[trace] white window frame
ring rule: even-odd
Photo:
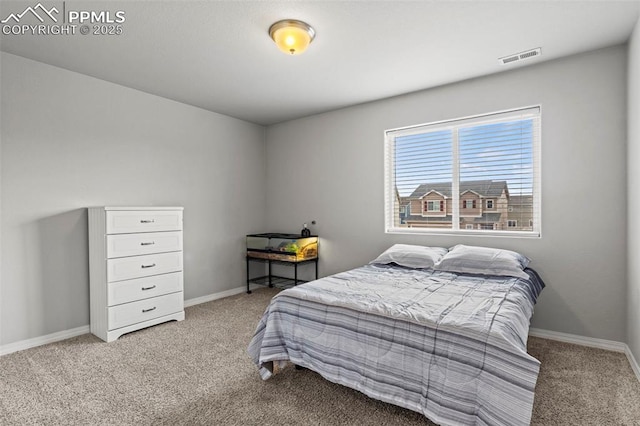
[[[513,219],[508,219],[507,222],[507,228],[514,228],[518,227],[517,220]],[[513,223],[513,225],[510,224]]]
[[[441,212],[440,206],[441,204],[441,200],[428,200],[424,201],[427,203],[427,208],[426,212],[430,213],[431,212]],[[437,207],[438,208],[434,209],[429,208],[430,203],[432,203],[432,205]]]
[[[486,209],[494,209],[494,200],[492,199],[487,199],[486,202]]]
[[[542,109],[540,105],[532,106],[466,117],[386,130],[384,134],[384,173],[385,233],[447,235],[455,234],[466,235],[491,236],[523,238],[540,238],[542,234],[541,219],[541,147]],[[458,128],[483,124],[513,121],[525,118],[535,118],[534,135],[532,144],[533,176],[533,229],[529,231],[494,230],[477,230],[461,229],[460,224],[461,211],[459,180]],[[421,227],[413,228],[397,226],[394,221],[396,189],[394,180],[395,172],[395,138],[408,135],[424,133],[427,127],[440,130],[451,129],[453,133],[452,198],[452,219],[451,228],[433,228]]]

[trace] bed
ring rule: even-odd
[[[459,245],[449,249],[396,244],[368,265],[282,291],[273,298],[260,321],[248,350],[264,381],[271,377],[276,367],[283,367],[288,362],[315,371],[328,380],[357,390],[371,397],[422,413],[427,418],[440,425],[526,425],[530,423],[534,394],[540,363],[525,351],[529,325],[535,302],[544,285],[537,273],[528,267],[529,259],[512,251]]]

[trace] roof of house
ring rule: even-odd
[[[419,215],[411,215],[405,218],[405,220],[411,222],[443,222],[452,223],[452,215],[442,216],[429,216],[427,217]],[[499,222],[501,218],[501,213],[484,213],[479,217],[473,218],[474,223],[488,223]],[[462,222],[464,218],[460,217],[460,222]]]
[[[533,203],[533,196],[531,195],[511,195],[510,198],[510,204],[512,205],[516,205],[531,206]]]
[[[507,181],[502,180],[498,181],[490,180],[480,180],[476,181],[472,181],[460,182],[460,194],[470,190],[478,193],[483,197],[498,197],[502,194],[503,190],[508,193]],[[422,184],[417,187],[410,196],[409,198],[419,198],[432,191],[435,191],[447,197],[451,197],[452,187],[451,182],[439,182],[441,183]]]
[[[475,224],[476,223],[484,223],[495,222],[499,222],[501,217],[501,213],[483,213],[481,217],[478,217],[474,219]]]
[[[444,222],[451,223],[452,221],[452,217],[451,215],[443,216],[429,216],[429,217],[418,215],[411,215],[405,218],[406,221],[417,222]]]

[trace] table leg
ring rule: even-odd
[[[249,277],[250,263],[248,257],[246,260],[246,268],[247,290],[247,294],[251,294],[250,285],[250,275]]]

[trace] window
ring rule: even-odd
[[[507,225],[510,229],[511,228],[517,227],[517,220],[509,220],[507,221]]]
[[[475,228],[474,227],[472,224],[466,224],[466,228],[467,230],[471,230]]]
[[[443,207],[444,202],[443,201],[435,200],[430,200],[425,203],[426,206],[425,211],[430,212],[439,212],[444,210]]]
[[[475,209],[476,207],[476,200],[464,200],[462,205],[463,209]]]
[[[527,236],[540,237],[540,135],[541,117],[540,106],[389,130],[385,132],[385,232],[412,233],[449,233]],[[398,226],[397,205],[401,199],[410,202],[423,203],[423,216],[413,216]],[[472,215],[477,226],[469,227],[461,221],[461,217]],[[509,226],[510,221],[517,223],[531,223],[530,229],[517,229],[517,225]],[[429,194],[442,197],[445,201],[423,200]],[[438,215],[425,214],[439,211]],[[470,208],[476,211],[466,213]]]

